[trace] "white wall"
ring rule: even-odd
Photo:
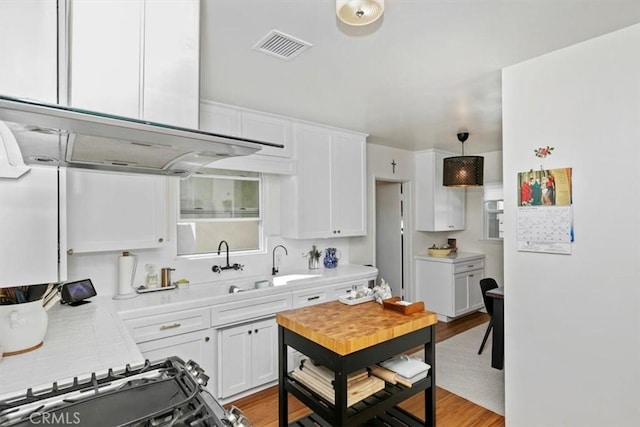
[[[414,178],[414,167],[413,152],[374,144],[367,144],[366,148],[367,164],[366,178],[367,182],[367,236],[351,238],[350,249],[352,263],[360,264],[375,264],[375,180],[398,182],[406,182],[410,185]],[[392,162],[397,163],[393,172]]]
[[[177,181],[173,180],[169,186],[168,215],[169,240],[166,246],[159,249],[135,250],[131,252],[138,256],[138,266],[134,281],[136,286],[144,284],[144,264],[153,262],[158,268],[167,267],[175,268],[171,279],[187,278],[192,284],[220,283],[225,281],[271,274],[272,262],[272,249],[279,244],[284,244],[288,251],[288,255],[284,255],[283,249],[278,249],[276,258],[280,271],[280,275],[293,271],[307,270],[308,266],[307,260],[302,255],[310,250],[312,245],[317,245],[320,250],[329,247],[335,247],[343,253],[339,265],[349,263],[349,238],[303,240],[283,239],[280,235],[280,218],[279,177],[275,175],[264,175],[264,199],[263,212],[266,249],[262,253],[247,255],[230,254],[230,263],[240,263],[245,266],[243,271],[225,271],[218,274],[211,271],[212,265],[222,265],[226,262],[225,254],[203,259],[189,259],[176,256],[175,243],[175,224],[177,199]],[[99,295],[113,295],[116,291],[118,272],[117,265],[120,251],[86,254],[75,254],[68,257],[68,281],[91,278]]]
[[[636,426],[640,418],[640,260],[639,181],[636,176],[640,149],[640,24],[506,68],[503,73],[503,138],[505,206],[505,334],[506,422],[513,426]],[[571,255],[516,252],[517,188],[517,173],[542,165],[545,169],[573,167],[573,212],[575,236]],[[552,155],[545,159],[535,158],[533,149],[547,145],[555,147]]]

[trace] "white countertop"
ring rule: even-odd
[[[377,274],[377,269],[356,265],[343,265],[336,268],[285,272],[278,275],[301,274],[319,274],[319,277],[297,280],[281,286],[270,287],[232,294],[228,292],[231,284],[246,289],[253,288],[255,281],[271,276],[249,277],[211,284],[190,285],[183,288],[140,294],[131,299],[115,300],[108,296],[98,296],[91,299],[92,303],[74,307],[58,305],[48,311],[49,323],[43,346],[36,350],[20,355],[6,357],[0,361],[0,400],[12,394],[25,391],[27,387],[49,388],[54,381],[61,383],[72,381],[74,376],[82,377],[94,372],[106,371],[109,367],[115,369],[129,365],[134,366],[144,363],[144,359],[123,321],[131,318],[207,306],[291,291],[293,287],[300,290],[337,282],[374,278]]]
[[[434,257],[427,254],[417,255],[414,258],[417,260],[426,260],[435,262],[452,263],[465,262],[474,260],[478,259],[482,259],[486,256],[482,253],[462,252],[457,252],[446,257]]]
[[[9,392],[22,391],[28,387],[42,384],[44,389],[50,387],[52,382],[67,383],[72,381],[74,376],[80,376],[107,369],[124,367],[128,364],[135,365],[144,363],[144,359],[123,322],[108,304],[91,303],[75,307],[56,305],[48,311],[48,328],[43,344],[39,349],[22,354],[3,358],[0,362],[0,397]]]

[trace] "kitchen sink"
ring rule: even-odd
[[[293,281],[312,278],[316,277],[320,277],[322,275],[310,274],[289,274],[291,275],[277,276],[273,277],[272,280],[273,286],[280,286],[288,284]]]

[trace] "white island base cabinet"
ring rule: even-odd
[[[426,309],[437,313],[440,321],[446,322],[453,319],[479,310],[484,307],[483,299],[480,287],[480,281],[484,276],[484,254],[460,253],[452,257],[441,258],[426,256],[416,256],[416,291],[417,299],[423,301]]]

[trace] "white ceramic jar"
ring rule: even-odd
[[[36,301],[18,304],[4,305],[0,305],[0,334],[2,341],[4,356],[9,356],[34,350],[40,347],[46,334],[48,323],[47,311],[43,308],[41,299]]]

